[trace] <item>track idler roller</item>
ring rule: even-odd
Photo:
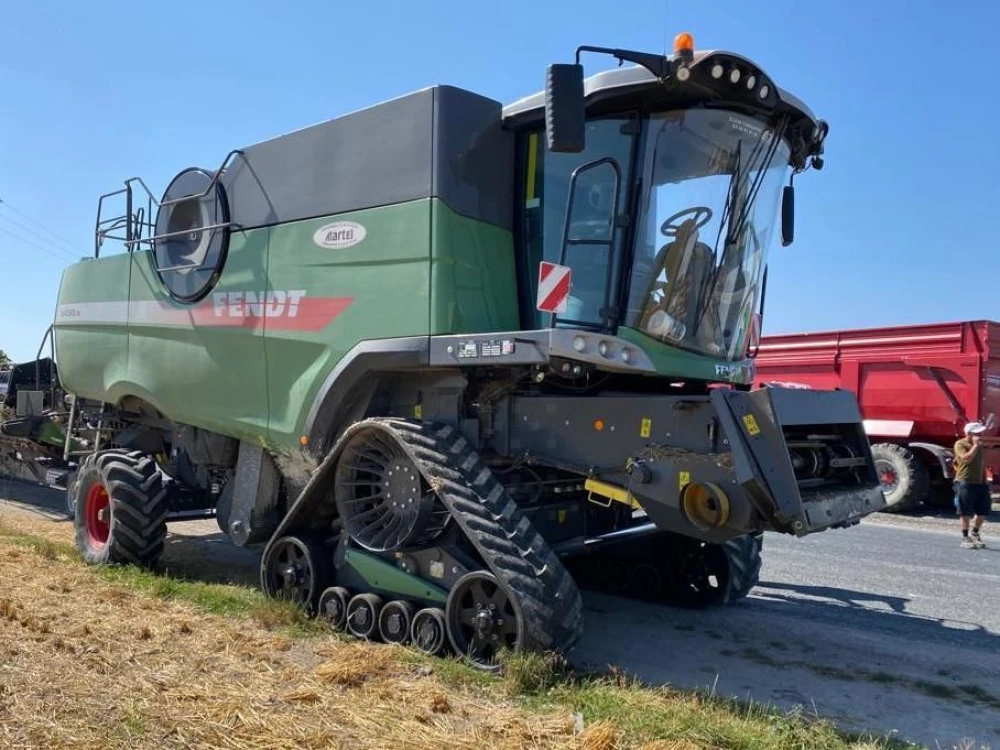
[[[445,614],[441,608],[425,608],[416,612],[412,619],[411,630],[411,641],[416,648],[423,653],[433,656],[442,656],[447,653],[449,642]]]
[[[262,581],[265,594],[269,597],[293,602],[309,614],[316,613],[319,596],[329,576],[330,561],[322,546],[294,536],[284,536],[270,546],[262,563]]]
[[[387,643],[405,645],[410,641],[413,616],[416,610],[412,603],[404,600],[394,600],[387,603],[381,610],[378,621],[378,628],[381,639]]]
[[[351,596],[349,591],[343,587],[333,586],[324,590],[320,597],[318,608],[318,617],[334,630],[343,630],[346,624],[348,606]]]
[[[384,605],[384,600],[376,594],[370,593],[364,593],[353,596],[347,606],[347,628],[349,632],[359,638],[366,640],[379,640],[379,616]]]

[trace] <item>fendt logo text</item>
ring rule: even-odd
[[[306,295],[305,290],[290,290],[286,291],[252,292],[246,291],[220,292],[213,294],[214,317],[245,318],[260,318],[297,317],[300,302]]]

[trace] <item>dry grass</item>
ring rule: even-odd
[[[102,749],[109,748],[203,748],[207,750],[311,748],[386,748],[491,750],[549,748],[589,750],[713,750],[721,748],[773,750],[875,750],[888,744],[847,741],[828,727],[692,695],[645,688],[619,677],[593,678],[571,675],[562,663],[536,656],[512,658],[500,682],[445,660],[429,660],[397,647],[365,644],[311,630],[294,611],[264,601],[258,593],[237,587],[185,582],[128,569],[94,570],[81,565],[69,545],[69,526],[9,512],[0,517],[0,748]]]

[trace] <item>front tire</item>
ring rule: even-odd
[[[76,479],[74,518],[76,547],[85,561],[92,565],[132,564],[145,568],[153,568],[163,554],[168,512],[168,499],[161,472],[153,459],[139,452],[111,450],[89,456],[80,467]]]

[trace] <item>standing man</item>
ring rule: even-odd
[[[962,534],[962,548],[984,548],[985,544],[980,537],[980,531],[991,508],[991,496],[985,473],[985,458],[979,436],[987,429],[980,422],[972,422],[965,426],[965,437],[957,441],[954,445],[956,494]],[[970,516],[974,522],[970,536]]]

